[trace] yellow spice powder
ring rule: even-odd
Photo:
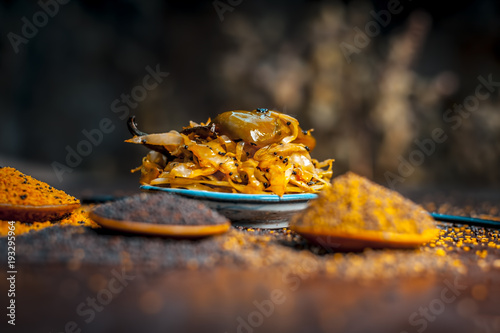
[[[33,178],[30,176],[26,175],[15,169],[10,167],[0,167],[0,204],[27,205],[37,206],[50,205],[57,205],[74,204],[79,203],[79,200],[67,194],[63,191],[54,188],[46,183]]]
[[[327,188],[320,193],[317,199],[313,200],[307,209],[293,217],[291,222],[291,226],[308,227],[317,232],[330,231],[334,230],[348,234],[359,234],[362,230],[380,231],[408,235],[420,235],[430,230],[436,230],[434,219],[420,206],[407,199],[397,192],[390,190],[352,172],[349,172],[332,180],[332,186]]]

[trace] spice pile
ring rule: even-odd
[[[105,204],[99,206],[94,209],[94,214],[109,219],[123,221],[128,221],[167,225],[212,225],[228,223],[227,219],[216,212],[210,209],[199,201],[183,198],[179,196],[163,193],[144,193],[133,196],[118,201]]]
[[[56,189],[48,184],[33,178],[11,167],[0,167],[0,210],[5,209],[15,210],[18,206],[21,211],[26,207],[36,207],[52,206],[57,207],[67,205],[73,205],[78,208],[79,200],[74,197],[67,194],[63,191]],[[50,217],[59,217],[58,224],[63,225],[98,227],[95,223],[88,218],[88,212],[82,208],[66,213],[43,211],[37,215],[46,217],[47,221],[37,221],[28,223],[18,222],[15,223],[15,232],[17,236],[28,232],[32,230],[38,230],[56,225],[47,219],[54,220]],[[9,228],[7,221],[0,221],[0,236],[8,235]],[[37,213],[29,213],[33,216]]]
[[[24,205],[39,206],[54,205],[77,204],[80,202],[75,198],[67,194],[63,191],[56,189],[44,182],[35,179],[30,176],[26,175],[15,169],[10,167],[2,167],[0,170],[0,204]]]
[[[350,235],[361,235],[370,231],[384,232],[387,239],[391,235],[420,236],[428,234],[431,238],[437,234],[434,220],[423,208],[396,192],[374,183],[365,178],[349,172],[332,180],[332,186],[320,193],[318,198],[312,201],[307,209],[293,217],[291,224],[292,229],[296,227],[305,227],[312,231],[319,232],[328,232],[333,231]]]

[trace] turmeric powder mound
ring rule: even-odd
[[[35,179],[30,176],[26,175],[15,169],[10,167],[0,167],[0,204],[24,205],[31,206],[61,205],[72,204],[78,204],[79,200],[67,194],[63,191],[56,189],[44,182]]]
[[[79,226],[95,228],[99,228],[99,226],[88,217],[88,210],[81,208],[74,211],[69,216],[58,221],[58,223],[54,223],[50,221],[29,223],[15,222],[15,229],[14,231],[16,236],[24,234],[29,232],[43,229],[48,227],[57,226]],[[9,230],[9,226],[8,221],[0,221],[0,237],[8,235]]]
[[[374,183],[365,178],[350,172],[334,179],[331,186],[320,193],[317,199],[313,200],[307,209],[293,217],[291,223],[291,229],[300,233],[305,230],[309,233],[343,235],[351,237],[385,241],[397,240],[411,243],[425,242],[437,236],[438,232],[433,219],[423,208],[396,192]]]

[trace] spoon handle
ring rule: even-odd
[[[500,221],[489,220],[485,219],[476,218],[460,216],[450,215],[435,213],[429,213],[435,220],[445,222],[465,224],[484,227],[491,228],[495,228],[500,229]]]

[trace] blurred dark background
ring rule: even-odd
[[[12,166],[65,190],[82,192],[99,189],[103,191],[137,189],[138,175],[129,171],[139,165],[147,149],[122,142],[130,136],[126,128],[125,113],[135,114],[140,128],[147,132],[179,130],[191,120],[200,122],[227,110],[263,107],[275,109],[296,116],[304,128],[313,128],[319,143],[312,156],[319,159],[336,158],[335,174],[352,170],[390,187],[425,186],[474,186],[497,188],[500,184],[500,87],[479,88],[482,94],[490,93],[469,111],[453,111],[454,105],[473,100],[481,77],[500,83],[500,3],[494,0],[458,1],[448,4],[431,1],[255,1],[202,1],[196,2],[138,1],[69,1],[0,1],[0,23],[2,34],[0,45],[0,164]],[[97,144],[89,146],[82,142],[87,139],[83,131],[94,133],[106,117],[114,130],[94,136]],[[143,79],[158,68],[163,74],[155,89],[145,90]],[[80,161],[73,157],[73,168],[67,162],[68,148],[86,152]],[[435,129],[442,129],[447,140],[429,143]],[[123,95],[137,95],[126,104]],[[387,17],[389,7],[396,12]],[[386,24],[377,23],[375,15]],[[421,147],[414,140],[428,144]]]

